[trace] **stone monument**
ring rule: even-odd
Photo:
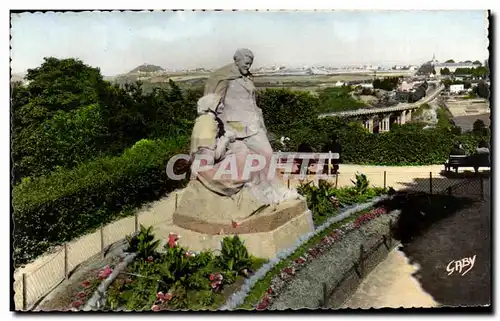
[[[204,95],[198,102],[198,114],[191,137],[192,178],[183,193],[173,216],[173,223],[183,231],[176,231],[183,236],[182,243],[194,250],[200,250],[220,247],[220,241],[224,236],[237,234],[244,240],[249,252],[258,257],[271,258],[282,249],[292,246],[298,237],[313,230],[312,214],[307,207],[305,199],[294,190],[286,187],[272,172],[273,151],[268,139],[262,111],[256,104],[255,95],[256,90],[249,71],[254,59],[253,53],[247,49],[238,49],[234,55],[233,62],[214,72],[206,82]]]

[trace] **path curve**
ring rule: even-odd
[[[405,308],[420,307],[427,308],[440,306],[430,295],[423,290],[418,281],[412,275],[420,268],[416,265],[410,264],[408,258],[398,248],[394,248],[389,254],[386,259],[379,264],[363,281],[357,290],[353,295],[341,308],[366,309],[373,308],[377,309],[382,308]]]

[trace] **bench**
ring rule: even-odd
[[[296,165],[298,167],[298,171],[300,174],[300,169],[304,160],[304,159],[308,159],[308,165],[317,165],[320,159],[324,159],[325,166],[327,167],[327,172],[330,176],[330,171],[332,167],[331,164],[337,164],[340,159],[340,153],[310,153],[288,152],[282,152],[278,154],[278,164],[286,164],[288,161],[288,157],[292,158],[294,166]],[[308,174],[310,173],[309,168],[306,173]],[[323,174],[326,174],[324,170],[323,168]]]
[[[465,155],[449,155],[448,160],[444,164],[446,172],[450,172],[452,167],[457,174],[458,168],[463,167],[473,167],[476,174],[480,167],[491,167],[490,161],[489,154],[476,154],[471,156]]]

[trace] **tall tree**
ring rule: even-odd
[[[81,61],[73,58],[61,59],[51,57],[45,58],[40,67],[28,70],[26,79],[29,83],[25,86],[18,84],[14,84],[11,104],[13,120],[12,127],[12,150],[14,165],[14,175],[16,180],[24,176],[41,174],[60,166],[71,166],[75,164],[76,155],[66,155],[62,156],[64,152],[55,152],[54,147],[63,145],[56,143],[72,137],[77,137],[88,143],[88,139],[75,132],[85,133],[97,139],[86,131],[86,126],[101,126],[102,122],[93,124],[95,117],[89,114],[85,116],[79,114],[80,107],[86,108],[93,105],[92,114],[101,115],[98,103],[105,83],[99,69],[88,66]],[[81,148],[76,151],[87,157],[92,157],[96,154],[84,152]],[[89,121],[81,121],[73,119],[81,116]]]

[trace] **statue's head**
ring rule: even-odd
[[[247,75],[251,66],[253,63],[254,56],[251,50],[245,48],[241,48],[236,51],[233,57],[235,63],[242,75]]]

